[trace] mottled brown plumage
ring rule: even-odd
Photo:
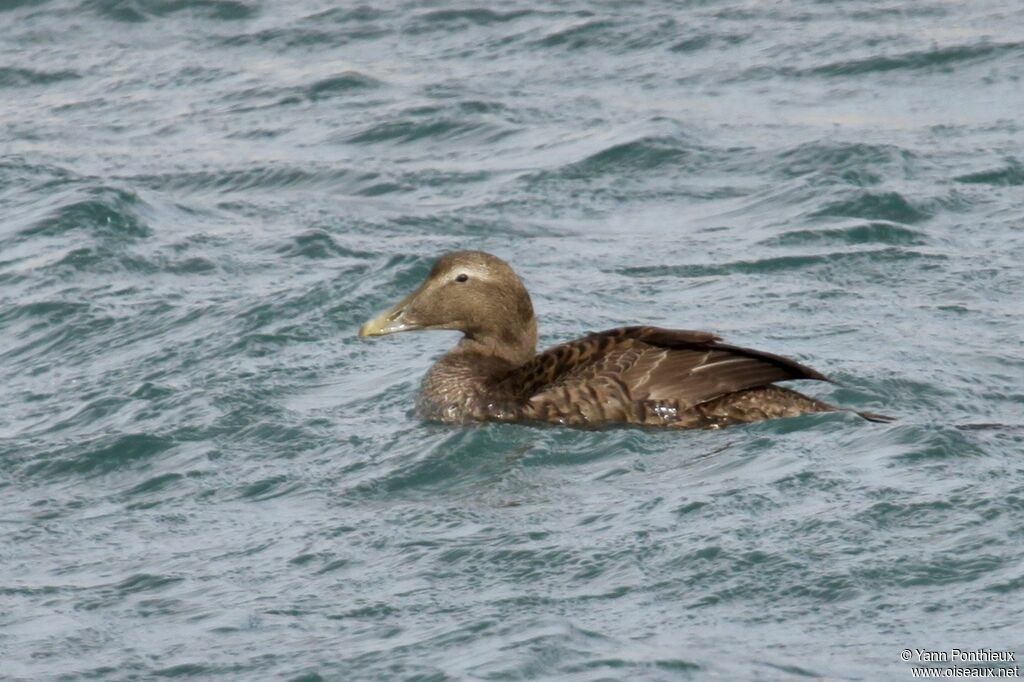
[[[773,383],[801,379],[828,381],[824,376],[809,367],[777,355],[722,343],[718,337],[706,332],[634,326],[598,332],[536,354],[536,322],[529,296],[518,277],[504,261],[480,251],[450,253],[440,258],[423,284],[399,304],[363,325],[359,336],[374,336],[419,329],[454,329],[465,334],[458,344],[431,368],[424,380],[417,408],[424,418],[452,423],[476,421],[535,421],[591,427],[616,423],[686,428],[713,427],[816,412],[836,411],[840,409]],[[859,413],[869,420],[888,420],[878,415]]]

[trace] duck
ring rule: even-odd
[[[484,251],[456,251],[438,257],[425,280],[405,298],[359,327],[358,336],[364,338],[421,330],[454,330],[463,334],[455,346],[434,363],[424,377],[416,406],[421,419],[451,424],[494,422],[545,423],[587,428],[621,425],[635,425],[681,429],[708,429],[814,413],[847,411],[870,421],[891,422],[885,415],[847,410],[776,384],[783,381],[830,381],[823,374],[803,364],[779,355],[725,343],[711,332],[645,326],[625,326],[594,333],[537,352],[537,322],[529,293],[509,263]]]

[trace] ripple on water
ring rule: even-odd
[[[298,188],[324,188],[342,183],[353,177],[353,172],[343,168],[317,168],[309,165],[299,166],[283,164],[260,166],[251,165],[240,169],[221,169],[213,171],[189,171],[156,175],[133,176],[127,180],[156,190],[195,193],[199,194],[213,192],[227,194],[259,190]]]
[[[550,48],[555,47],[571,50],[576,50],[593,47],[599,47],[614,42],[615,34],[614,29],[615,23],[609,20],[588,18],[581,21],[574,21],[568,25],[556,28],[534,42],[537,46]]]
[[[751,34],[720,31],[704,31],[681,40],[671,45],[668,51],[676,53],[684,53],[697,52],[711,48],[723,49],[740,45],[751,38]]]
[[[771,246],[798,246],[806,244],[843,244],[852,245],[877,244],[897,246],[904,245],[920,246],[929,242],[926,233],[897,223],[885,221],[871,221],[840,227],[826,227],[814,229],[805,229],[789,230],[763,240],[759,243]]]
[[[337,96],[345,95],[353,91],[362,91],[376,89],[384,86],[381,81],[359,72],[350,70],[325,78],[320,79],[305,87],[304,93],[307,98],[313,101],[328,99]]]
[[[397,495],[428,496],[433,491],[445,490],[449,491],[468,485],[475,488],[476,483],[500,472],[529,448],[529,441],[524,439],[522,434],[511,432],[510,427],[501,425],[486,425],[453,430],[440,428],[424,449],[402,456],[403,462],[398,464],[383,477],[360,483],[352,492],[355,497],[385,497]],[[507,436],[513,436],[511,443]]]
[[[669,195],[676,195],[683,191],[679,181],[690,183],[694,174],[707,167],[714,155],[712,151],[692,141],[686,133],[662,134],[648,134],[618,133],[609,144],[605,138],[589,137],[564,143],[567,148],[561,156],[570,156],[583,150],[584,158],[524,175],[521,180],[528,189],[546,194],[556,191],[565,192],[585,187],[602,188],[613,182],[612,187],[628,186],[632,188],[642,185],[646,194],[658,189]],[[656,122],[654,127],[663,127]]]
[[[859,192],[846,199],[830,202],[823,207],[810,213],[809,217],[816,218],[824,217],[861,218],[869,220],[884,220],[898,223],[911,224],[920,223],[932,217],[932,211],[916,205],[899,193],[894,191],[888,192]]]
[[[903,148],[893,145],[842,142],[831,140],[816,140],[786,150],[774,156],[767,164],[767,169],[784,177],[796,177],[811,176],[857,186],[877,185],[884,181],[903,180],[913,177],[917,170],[918,160],[915,154]]]
[[[950,425],[931,427],[923,427],[919,425],[908,424],[893,426],[888,432],[890,445],[900,451],[895,455],[897,460],[905,464],[948,466],[958,466],[957,461],[986,457],[987,452],[976,439],[972,438],[969,433]]]
[[[868,74],[898,70],[920,70],[924,69],[943,70],[959,65],[983,63],[1006,55],[1024,52],[1024,43],[1020,42],[994,43],[983,42],[934,48],[928,50],[914,51],[888,56],[875,56],[858,59],[839,61],[815,67],[809,70],[811,74],[832,77]]]
[[[288,484],[288,479],[284,476],[275,476],[251,483],[239,488],[237,496],[241,499],[249,499],[255,501],[263,501],[290,494],[302,488],[301,484],[295,483]]]
[[[450,115],[433,108],[417,108],[403,112],[383,122],[370,124],[362,130],[352,133],[343,133],[337,140],[351,144],[370,145],[378,144],[407,145],[416,142],[450,142],[490,144],[516,133],[516,129],[506,124],[492,120],[473,119],[464,115]]]
[[[80,5],[80,9],[95,13],[105,19],[128,23],[141,23],[156,19],[168,18],[181,13],[213,20],[234,21],[249,19],[259,11],[246,3],[235,0],[148,0],[138,3],[127,3],[120,0],[86,0]]]
[[[140,596],[151,600],[150,593],[159,593],[183,582],[183,578],[176,576],[159,574],[139,573],[130,576],[117,583],[88,588],[85,592],[84,596],[76,600],[74,606],[76,610],[91,611],[114,607],[123,602],[130,600],[138,606]],[[181,604],[175,601],[167,604]]]
[[[152,208],[133,191],[109,186],[90,186],[72,189],[59,207],[48,217],[40,220],[20,233],[24,237],[40,236],[57,237],[79,229],[93,236],[119,242],[126,239],[137,239],[149,236],[148,216]]]
[[[327,230],[314,228],[305,231],[290,238],[285,244],[278,246],[274,249],[276,253],[289,258],[307,258],[317,260],[332,258],[349,258],[364,261],[372,257],[371,253],[348,248],[340,244]],[[359,271],[353,271],[348,274],[355,275]]]
[[[819,254],[785,256],[709,264],[663,265],[620,268],[617,273],[632,277],[666,277],[697,278],[722,275],[763,273],[810,269],[842,263],[882,264],[913,260],[942,261],[949,259],[946,255],[896,247],[837,251]]]
[[[388,9],[360,6],[337,8],[314,12],[308,15],[294,19],[284,26],[275,26],[245,33],[235,34],[218,38],[218,44],[227,48],[268,46],[279,49],[309,51],[349,44],[354,42],[378,39],[395,32],[395,24],[386,20],[393,14]]]
[[[299,85],[282,85],[274,86],[262,85],[233,90],[221,95],[221,99],[230,104],[230,110],[236,114],[267,111],[277,108],[325,101],[337,98],[353,99],[382,89],[387,86],[383,81],[358,71],[348,70]]]
[[[703,156],[693,143],[685,139],[662,137],[643,137],[633,140],[613,145],[580,161],[561,168],[558,172],[559,176],[566,179],[581,179],[608,174],[624,174],[654,172],[666,166],[671,166],[677,173],[695,170],[703,162]]]
[[[63,71],[45,71],[26,68],[10,67],[0,67],[0,88],[18,88],[52,84],[81,78],[80,74],[74,71],[67,70]]]
[[[138,497],[144,499],[151,497],[155,493],[161,493],[172,489],[185,478],[182,474],[171,472],[152,477],[132,487],[124,493],[125,497]]]
[[[18,341],[2,354],[8,359],[23,359],[30,362],[34,357],[45,356],[46,352],[55,348],[61,348],[67,353],[65,361],[76,356],[71,353],[71,346],[78,345],[110,332],[117,322],[113,317],[104,314],[91,304],[83,306],[74,303],[67,305],[58,304],[54,305],[45,302],[38,305],[30,304],[18,307],[22,313],[21,325],[10,330],[11,335]],[[60,314],[60,310],[70,313],[67,317],[55,318],[54,313]],[[46,369],[48,365],[43,365],[41,369]],[[91,354],[96,349],[90,349]]]
[[[996,186],[1017,186],[1024,185],[1024,164],[1014,158],[1007,159],[1006,165],[998,168],[961,175],[954,178],[957,182],[968,184],[980,184]]]
[[[174,441],[168,438],[146,433],[128,433],[102,436],[80,444],[68,445],[50,452],[38,454],[24,470],[27,476],[44,478],[70,476],[96,476],[141,465],[174,447]]]
[[[404,32],[415,34],[436,31],[442,31],[446,32],[464,30],[477,26],[487,26],[512,22],[521,18],[533,16],[538,13],[531,10],[520,10],[500,11],[485,7],[466,7],[468,8],[428,10],[417,15],[404,27]]]

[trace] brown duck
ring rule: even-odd
[[[405,299],[360,327],[359,336],[368,337],[422,329],[458,330],[464,335],[455,347],[436,362],[425,377],[417,407],[425,419],[454,423],[478,421],[530,421],[582,426],[629,424],[684,428],[709,428],[810,413],[839,411],[837,407],[774,384],[780,380],[828,380],[821,373],[786,357],[722,343],[713,333],[642,326],[622,327],[592,334],[536,353],[537,327],[530,296],[510,265],[493,255],[473,250],[442,255],[422,284]],[[867,413],[856,413],[871,421],[889,421],[888,417]]]

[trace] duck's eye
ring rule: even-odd
[[[458,275],[455,279],[456,282],[464,282],[468,281],[469,277],[467,274],[463,273]]]

